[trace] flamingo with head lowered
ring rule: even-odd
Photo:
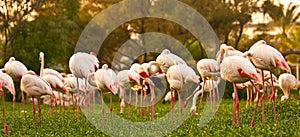
[[[4,96],[5,96],[3,88],[4,86],[13,96],[13,111],[15,111],[15,94],[16,94],[13,81],[11,77],[7,74],[6,74],[1,71],[0,72],[0,90],[2,94],[2,112],[3,125],[5,134],[9,134],[8,127],[7,122],[6,124],[5,111]]]
[[[109,69],[107,64],[104,64],[100,70],[99,68],[96,72],[89,74],[88,78],[88,82],[93,86],[97,87],[100,91],[101,96],[102,108],[102,126],[104,126],[104,106],[103,93],[103,89],[109,89],[111,93],[110,96],[110,113],[111,123],[112,121],[112,94],[116,95],[119,87],[117,81],[117,77],[115,73],[112,69]]]

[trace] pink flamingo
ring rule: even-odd
[[[271,78],[272,80],[272,70],[276,68],[279,68],[285,70],[290,73],[291,72],[290,68],[282,55],[279,51],[272,47],[268,45],[267,44],[264,40],[260,40],[251,46],[251,47],[247,52],[246,51],[244,56],[247,56],[249,60],[251,60],[256,67],[260,69],[263,70],[269,70]],[[272,89],[272,93],[271,98],[273,101],[274,119],[274,123],[276,123],[276,105],[275,94],[273,82],[271,79]],[[262,124],[264,124],[264,104],[262,107]],[[263,91],[265,90],[264,81],[264,79],[262,79],[262,87]],[[262,99],[262,104],[263,104],[265,97],[265,92],[263,92]],[[254,116],[251,123],[251,126],[254,126]],[[262,72],[262,77],[264,77],[264,75],[263,71]]]
[[[41,124],[41,118],[40,97],[44,95],[51,95],[53,98],[54,99],[55,97],[52,91],[50,84],[37,75],[32,71],[28,71],[23,76],[21,80],[22,101],[23,105],[23,110],[25,109],[24,102],[24,97],[23,92],[25,92],[28,96],[32,98],[33,111],[34,117],[33,124],[34,126],[36,122],[35,111],[34,97],[38,99],[38,108],[40,124]],[[50,112],[49,110],[50,116],[52,113],[52,104],[54,103],[51,103],[50,106]],[[24,117],[26,118],[26,113],[24,113]]]
[[[172,53],[171,52],[170,50],[166,49],[164,49],[161,53],[156,59],[156,62],[159,66],[162,72],[165,73],[167,72],[168,68],[172,66],[173,65],[182,64],[186,64],[184,60],[178,56]]]
[[[19,61],[15,60],[15,58],[13,57],[11,57],[8,62],[5,63],[4,68],[5,73],[6,73],[12,77],[13,79],[17,81],[21,79],[24,74],[28,71],[25,65]]]
[[[69,60],[69,67],[72,74],[76,77],[77,81],[77,93],[79,96],[79,100],[77,104],[79,113],[80,113],[80,105],[79,103],[81,99],[79,93],[80,95],[79,89],[79,85],[78,78],[82,78],[85,79],[85,84],[87,88],[87,79],[89,74],[96,72],[99,67],[99,61],[96,54],[94,52],[90,52],[90,54],[82,52],[79,52],[72,55]],[[77,116],[77,123],[78,121],[78,117],[80,116]],[[88,106],[89,108],[89,103]],[[86,92],[86,89],[85,90]]]
[[[40,75],[41,77],[45,75],[51,75],[55,76],[63,82],[64,82],[64,78],[63,78],[62,74],[57,71],[53,69],[48,68],[44,68],[44,54],[45,53],[41,52],[39,54],[39,60],[41,64],[40,71]]]
[[[281,101],[287,100],[289,98],[290,90],[296,88],[297,86],[297,80],[294,75],[286,73],[284,73],[280,75],[278,80],[279,82],[279,86],[282,90],[284,94],[285,95],[281,97]]]
[[[220,75],[216,67],[217,67],[217,61],[213,59],[202,59],[197,62],[197,69],[200,74],[203,81],[203,83],[202,88],[206,86],[206,80],[212,80],[209,82],[213,82],[210,84],[214,84],[213,80],[216,79]],[[201,92],[200,105],[201,107],[204,92]],[[191,96],[186,99],[186,101],[185,106],[188,100],[189,102],[189,100],[194,94],[191,95]],[[215,93],[211,94],[210,95],[211,98],[213,96],[214,103],[215,101],[215,96],[212,95]],[[210,88],[213,90],[209,93],[213,92],[214,88]],[[216,88],[217,90],[217,95],[218,93],[218,88]],[[214,85],[211,86],[214,87]]]
[[[205,92],[209,92],[213,90],[214,88],[218,88],[218,86],[217,86],[220,82],[220,78],[216,79],[218,80],[211,80],[213,79],[208,80],[207,79],[208,83],[204,85],[204,82],[201,82],[200,84],[202,88],[195,93],[193,97],[193,102],[191,107],[190,110],[191,115],[194,115],[196,112],[196,104],[197,104],[196,102],[199,95],[201,94],[201,99],[204,93]],[[200,108],[201,106],[202,101],[201,103],[200,101],[199,108]],[[200,109],[199,109],[198,110],[199,114],[200,113]]]
[[[100,70],[99,68],[96,72],[89,74],[88,78],[88,82],[92,85],[96,87],[100,90],[102,105],[102,126],[104,126],[104,106],[103,93],[103,89],[108,89],[111,91],[110,98],[110,113],[111,123],[112,121],[112,94],[116,95],[119,87],[117,81],[117,77],[114,71],[110,69],[109,69],[107,64],[104,64]]]
[[[119,72],[118,71],[117,78],[120,89],[119,96],[121,100],[120,107],[120,114],[124,114],[125,102],[126,90],[125,92],[126,86],[130,85],[131,86],[136,85],[140,85],[140,76],[136,72],[129,70],[123,70]],[[130,117],[130,104],[128,104],[128,117]],[[128,102],[131,102],[131,92],[129,92],[129,98]]]
[[[2,117],[3,121],[4,133],[8,135],[9,133],[8,126],[6,122],[5,113],[5,108],[4,95],[5,97],[4,91],[2,87],[5,87],[13,96],[13,101],[15,101],[15,94],[16,94],[13,81],[11,77],[7,74],[6,74],[1,71],[0,72],[0,90],[2,94]],[[14,107],[15,102],[13,102],[13,110],[15,110]]]
[[[220,68],[221,78],[225,80],[233,83],[234,91],[234,101],[232,117],[232,124],[235,125],[236,123],[236,114],[238,117],[238,126],[240,126],[239,110],[239,106],[238,95],[236,87],[236,83],[243,83],[252,79],[260,81],[260,80],[255,68],[250,61],[245,58],[238,56],[230,56],[221,60]]]
[[[171,94],[172,100],[171,98],[172,112],[172,121],[173,123],[174,99],[173,92],[176,91],[177,91],[178,96],[178,100],[180,109],[180,124],[182,121],[182,108],[181,101],[180,90],[182,89],[183,85],[187,83],[188,82],[192,82],[198,84],[199,84],[199,77],[192,68],[184,64],[180,64],[178,65],[174,65],[169,68],[166,74],[167,78],[167,82],[168,81],[170,85]],[[198,86],[197,88],[199,88]]]

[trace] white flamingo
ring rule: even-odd
[[[3,88],[4,86],[13,96],[13,112],[15,112],[15,94],[16,94],[13,81],[11,77],[7,74],[6,74],[1,71],[0,72],[0,90],[2,94],[2,115],[3,113],[2,117],[3,121],[4,133],[8,135],[9,134],[8,127],[7,122],[6,124],[5,111],[4,96],[5,96]]]
[[[35,111],[34,98],[37,98],[38,100],[38,108],[40,123],[41,125],[41,118],[40,97],[44,95],[50,95],[54,98],[55,98],[51,88],[50,84],[37,75],[32,71],[28,71],[23,76],[21,80],[21,89],[22,93],[23,111],[24,109],[24,97],[23,93],[24,91],[27,95],[28,96],[32,98],[32,100],[34,119],[33,123],[35,126]],[[50,114],[52,114],[52,104],[51,102],[50,109]],[[26,117],[26,113],[24,113],[25,119]]]
[[[294,75],[286,73],[284,73],[280,75],[278,80],[279,82],[279,86],[282,90],[284,94],[285,95],[281,97],[282,102],[283,101],[288,99],[289,98],[290,90],[296,88],[297,86],[297,80]]]
[[[140,85],[140,76],[136,72],[129,70],[123,70],[119,72],[118,72],[117,76],[119,87],[120,87],[119,96],[121,100],[120,107],[120,113],[123,114],[124,112],[125,105],[125,101],[126,91],[125,90],[129,83],[130,87],[136,85]],[[128,117],[130,117],[130,105],[128,105]],[[129,92],[129,98],[128,102],[131,102],[131,92]]]
[[[250,61],[245,58],[238,56],[231,56],[227,57],[222,59],[224,60],[221,60],[220,68],[221,78],[225,80],[233,83],[234,91],[234,101],[232,117],[232,124],[235,125],[236,123],[236,114],[238,117],[238,126],[240,126],[239,110],[239,106],[238,95],[236,87],[236,83],[243,83],[252,79],[259,81],[261,81],[260,80],[255,68]],[[256,106],[258,105],[257,103]],[[256,108],[255,111],[256,113]]]
[[[6,73],[12,77],[13,79],[17,81],[21,79],[24,74],[28,71],[25,65],[19,61],[15,60],[15,58],[13,57],[11,57],[8,62],[5,63],[4,68],[5,73]]]
[[[96,55],[94,52],[90,52],[90,54],[82,52],[77,52],[70,57],[69,62],[69,67],[71,72],[77,79],[77,93],[79,96],[79,100],[77,104],[78,106],[78,110],[80,113],[80,104],[79,104],[81,100],[80,96],[79,87],[79,82],[78,78],[86,79],[85,80],[86,88],[87,86],[87,81],[86,81],[89,74],[96,72],[99,67],[99,60],[98,60]],[[79,116],[77,114],[77,121],[78,123],[78,118]],[[87,117],[86,121],[88,119]],[[89,103],[88,106],[89,108]],[[86,89],[85,90],[86,92]]]
[[[199,77],[192,68],[184,64],[180,64],[178,65],[174,65],[169,68],[166,74],[167,78],[168,83],[169,81],[171,93],[172,99],[171,103],[172,107],[172,123],[173,121],[173,117],[174,99],[173,92],[176,91],[177,91],[178,96],[178,100],[180,109],[180,122],[182,122],[182,109],[180,92],[184,84],[185,84],[188,82],[192,82],[198,84],[199,84]]]
[[[282,55],[279,51],[272,47],[268,45],[267,44],[264,40],[259,40],[259,41],[252,45],[250,49],[247,52],[246,51],[244,56],[247,56],[249,60],[251,60],[256,67],[263,70],[269,70],[271,78],[272,80],[272,74],[271,74],[273,69],[278,68],[285,70],[290,73],[291,72],[290,68]],[[272,87],[272,93],[271,98],[273,101],[274,119],[274,123],[276,123],[276,106],[275,93],[274,88],[273,81],[271,81]],[[262,105],[262,120],[262,124],[264,124],[264,105]],[[265,92],[263,92],[262,99],[262,104],[264,103],[265,96]],[[265,90],[264,81],[264,79],[262,79],[262,87],[263,91]],[[251,123],[251,126],[254,126],[254,116]],[[264,74],[262,70],[262,77],[264,77]]]
[[[117,77],[114,71],[110,69],[109,69],[107,64],[104,64],[100,70],[99,68],[96,72],[89,74],[88,78],[88,82],[92,85],[96,87],[100,90],[102,106],[102,126],[104,126],[104,106],[103,93],[103,89],[108,89],[111,91],[110,98],[110,117],[112,122],[112,94],[116,95],[119,87],[118,88]]]

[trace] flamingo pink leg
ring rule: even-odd
[[[135,106],[136,111],[138,111],[137,107],[138,105],[138,95],[137,91],[135,91],[135,95],[136,99]]]
[[[142,117],[144,117],[143,104],[143,90],[142,88],[140,95],[140,113]]]
[[[13,119],[15,116],[15,102],[16,100],[15,95],[13,95]]]
[[[112,94],[114,93],[110,93],[110,121],[112,126],[112,109],[113,111],[112,104]]]
[[[5,97],[4,90],[2,88],[2,83],[0,84],[0,88],[2,95],[2,112],[3,124],[4,128],[4,132],[7,136],[9,134],[8,127],[7,122],[6,124],[5,111],[5,106],[4,102],[5,104],[4,97]]]
[[[54,94],[52,94],[51,99],[50,107],[49,112],[50,116],[52,116],[52,112],[53,102],[54,97],[55,99]]]
[[[104,106],[103,93],[101,89],[101,98],[102,112],[102,128],[104,128]]]
[[[25,106],[24,94],[22,90],[22,106],[24,113],[24,119],[26,119],[26,115]]]
[[[234,89],[235,97],[236,107],[235,105],[236,109],[237,116],[238,122],[238,126],[240,126],[240,119],[239,106],[239,101],[237,89],[236,84],[234,84]]]
[[[155,109],[155,102],[156,96],[155,95],[154,88],[151,84],[150,86],[151,98],[151,120],[155,119],[154,118],[155,112],[156,114]]]
[[[271,98],[273,99],[273,103],[274,117],[274,123],[276,123],[276,102],[275,93],[274,89],[275,91],[274,87],[275,88],[273,84],[272,73],[270,69],[271,80],[272,88],[272,93]]]
[[[202,102],[204,94],[204,89],[203,92],[202,91],[199,104],[198,111],[199,115],[200,114],[200,110],[201,112],[200,107],[202,106]],[[203,85],[203,89],[206,83],[206,80],[204,78]]]
[[[33,124],[35,127],[36,121],[36,112],[34,100],[34,97],[32,97],[32,101],[33,109]]]
[[[264,75],[263,70],[260,71],[262,71],[261,75],[262,73],[262,91],[263,89],[262,98],[262,102],[261,100],[262,108],[262,124],[266,123],[265,122],[265,117],[264,108],[265,94],[265,90],[264,79]],[[258,92],[260,92],[259,90]]]
[[[177,91],[178,96],[178,100],[180,111],[180,126],[182,123],[182,112],[183,108],[181,104],[181,101],[180,90]]]
[[[171,107],[172,115],[171,113],[172,117],[171,115],[172,125],[174,122],[174,107],[175,99],[174,92],[175,91],[171,90]]]
[[[128,106],[128,118],[130,118],[130,109],[131,95],[131,91],[129,91],[129,100],[127,104]],[[126,94],[125,93],[125,95],[126,95]]]
[[[256,87],[252,81],[250,81],[253,86],[255,87],[257,94],[258,101],[256,102],[255,103],[255,107],[254,112],[252,117],[251,126],[252,128],[254,125],[254,123],[256,112],[258,105],[260,97],[260,92],[258,88]]]
[[[41,106],[40,108],[41,99],[39,97],[38,102],[38,110],[39,116],[38,114],[39,120],[40,125],[42,125],[41,114]]]

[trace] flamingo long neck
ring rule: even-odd
[[[203,89],[201,89],[201,90],[195,93],[193,99],[192,106],[196,106],[198,97],[203,91]]]
[[[44,73],[44,58],[45,57],[41,56],[41,62],[40,71],[40,75],[41,77]]]

